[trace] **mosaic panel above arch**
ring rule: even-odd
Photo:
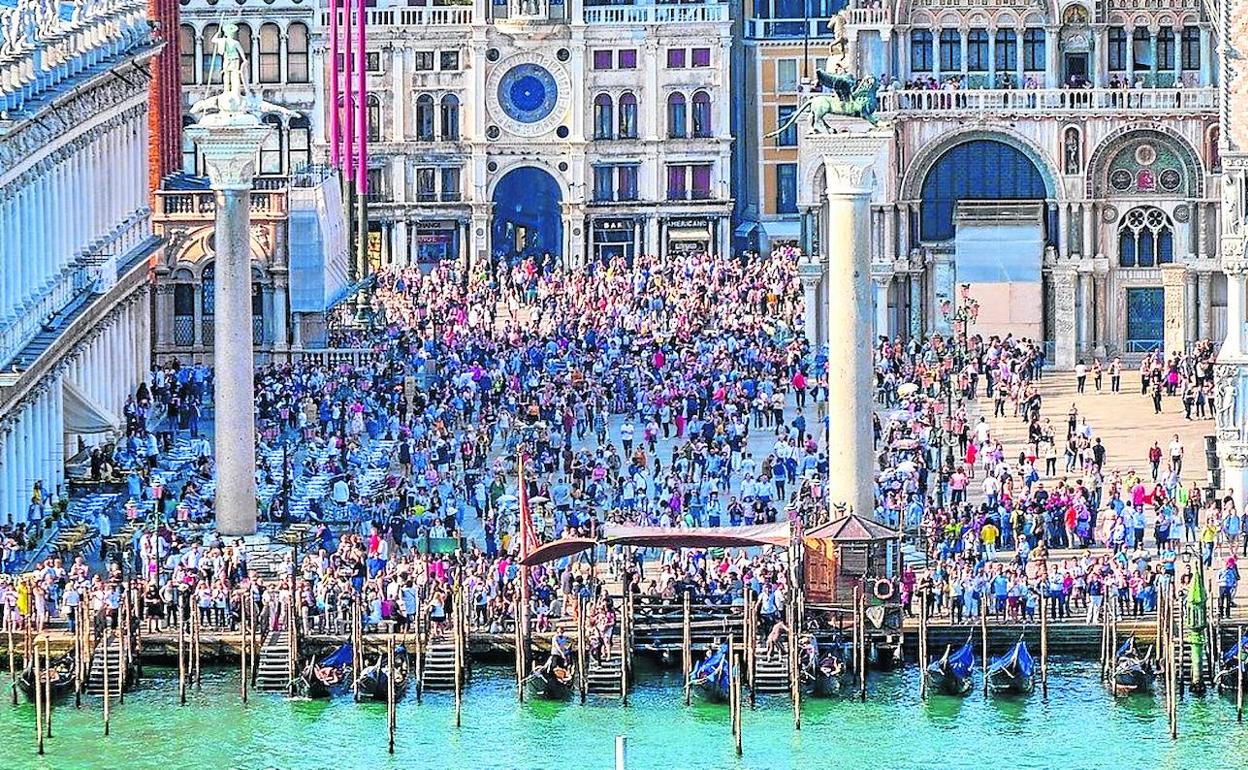
[[[1183,140],[1155,130],[1135,130],[1118,137],[1106,140],[1097,150],[1090,164],[1091,173],[1089,177],[1090,193],[1099,198],[1112,197],[1187,198],[1200,197],[1203,187],[1200,163],[1191,147]]]

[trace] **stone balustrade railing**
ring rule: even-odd
[[[711,3],[691,5],[678,5],[639,3],[634,5],[617,4],[585,7],[583,11],[585,23],[591,25],[605,25],[709,23],[727,21],[729,18],[727,5],[722,3]]]
[[[211,190],[203,191],[175,191],[157,190],[156,194],[157,202],[157,217],[162,220],[197,220],[212,219],[215,215],[215,195]],[[253,190],[251,194],[250,209],[252,214],[268,217],[279,217],[287,214],[287,194],[285,189],[279,190]]]
[[[470,4],[462,6],[415,7],[403,8],[368,8],[366,12],[367,25],[371,28],[396,27],[408,28],[413,27],[425,27],[470,26],[473,18],[473,8]],[[322,29],[328,29],[330,15],[328,10],[323,10],[320,15]]]
[[[32,40],[5,41],[13,49],[0,57],[0,117],[12,117],[32,101],[78,75],[106,62],[151,40],[151,26],[147,19],[147,5],[141,0],[96,0],[97,6],[86,11],[83,19],[62,21],[58,29],[39,31]]]
[[[1218,106],[1218,91],[1214,88],[1200,88],[1090,89],[976,89],[954,90],[897,90],[881,92],[878,112],[886,114],[911,112],[924,114],[937,113],[961,114],[1004,113],[1073,113],[1090,111],[1144,113],[1200,113],[1214,111]]]

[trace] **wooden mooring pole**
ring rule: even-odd
[[[247,660],[248,618],[245,604],[240,600],[239,626],[240,634],[239,650],[240,662],[240,693],[242,702],[245,706],[248,702]]]
[[[520,702],[524,702],[524,681],[527,674],[525,670],[521,627],[522,621],[522,602],[517,598],[514,603],[515,610],[514,612],[515,622],[514,637],[517,696]]]
[[[687,707],[691,702],[692,642],[691,637],[690,600],[688,591],[684,591],[682,605],[682,667],[684,687],[684,702]]]
[[[103,724],[104,736],[108,737],[110,733],[110,679],[108,667],[107,632],[105,631],[100,642],[103,648],[102,655],[103,708]],[[184,679],[181,683],[182,689],[182,703],[185,704],[185,684]]]
[[[988,674],[989,656],[987,625],[987,598],[985,597],[981,602],[980,622],[981,628],[981,649],[982,655],[983,695],[986,697],[989,693],[989,678]]]
[[[1048,605],[1047,597],[1042,592],[1040,597],[1041,613],[1040,636],[1041,691],[1042,699],[1047,699],[1048,693]]]
[[[919,691],[920,699],[927,699],[927,679],[926,668],[928,664],[928,601],[929,589],[924,588],[920,593],[918,650],[919,680]]]
[[[11,701],[12,705],[18,705],[15,662],[14,639],[11,621],[9,617],[7,632],[8,654],[8,664],[11,682],[10,686],[11,692]]]
[[[32,674],[35,680],[34,693],[36,737],[37,754],[42,756],[44,752],[44,730],[42,710],[43,706],[42,686],[39,680],[42,674],[37,651],[31,659]]]
[[[179,701],[180,705],[186,705],[186,682],[187,676],[186,643],[186,638],[185,618],[178,617],[178,665],[179,687]],[[107,669],[105,665],[105,678],[107,681]]]
[[[577,614],[577,633],[578,637],[577,656],[577,675],[580,701],[583,705],[587,701],[588,683],[587,634],[587,621],[586,617],[587,605],[585,597],[578,595]]]
[[[85,676],[84,660],[87,653],[85,636],[83,626],[81,610],[83,606],[82,601],[76,606],[70,609],[73,614],[74,626],[73,640],[74,646],[74,670],[75,708],[81,709],[82,699],[83,680]]]
[[[866,596],[865,591],[861,586],[858,590],[858,601],[857,606],[860,648],[859,652],[860,660],[859,699],[865,703],[866,697],[868,673],[867,669],[868,657],[867,649],[866,604]]]
[[[633,605],[631,599],[631,592],[626,585],[620,615],[621,621],[620,639],[621,645],[621,665],[620,669],[621,705],[628,705],[628,696],[632,646],[631,641]]]
[[[421,703],[423,699],[424,680],[425,638],[423,634],[423,622],[424,616],[423,603],[418,594],[416,602],[416,610],[414,623],[415,637],[415,667],[417,676],[416,683],[416,697],[417,703]]]
[[[395,754],[395,735],[397,718],[395,680],[396,671],[395,664],[395,648],[397,644],[392,626],[388,648],[387,687],[387,715],[388,737],[388,753]],[[458,702],[458,686],[456,692]],[[458,670],[458,660],[456,666]]]
[[[1237,628],[1237,636],[1235,641],[1237,672],[1237,685],[1236,706],[1237,722],[1242,723],[1243,719],[1244,705],[1244,698],[1243,694],[1244,684],[1244,671],[1243,650],[1241,646],[1241,640],[1243,639],[1244,629],[1242,625]]]
[[[794,713],[794,730],[801,730],[801,687],[799,666],[798,633],[800,622],[796,597],[791,597],[788,605],[790,622],[789,627],[788,649],[789,655],[789,673],[792,701]]]
[[[53,709],[52,694],[52,659],[50,647],[50,637],[45,633],[44,657],[45,667],[43,680],[36,680],[36,689],[44,687],[44,709],[46,738],[52,738],[52,713]]]
[[[458,610],[455,617],[454,658],[454,704],[455,726],[460,727],[462,723],[462,702],[464,678],[465,645],[467,617],[467,611],[463,601],[457,601]],[[462,600],[462,591],[460,596]]]

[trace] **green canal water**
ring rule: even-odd
[[[786,699],[766,699],[744,714],[744,756],[734,755],[725,705],[683,705],[678,674],[641,673],[626,708],[614,700],[591,698],[587,705],[515,701],[514,682],[505,669],[478,667],[465,694],[462,728],[454,728],[452,695],[430,692],[419,705],[410,693],[399,705],[396,755],[385,751],[385,704],[355,704],[349,697],[328,701],[293,701],[257,692],[246,707],[240,705],[236,670],[206,670],[201,691],[192,690],[185,708],[177,704],[176,672],[149,669],[141,686],[113,711],[111,736],[104,739],[98,698],[77,711],[70,702],[54,711],[54,734],[42,759],[35,755],[32,705],[0,703],[0,768],[85,768],[211,768],[345,769],[350,768],[512,768],[613,769],[615,735],[628,736],[628,768],[982,768],[1215,768],[1241,766],[1248,755],[1248,724],[1236,725],[1233,701],[1219,696],[1189,697],[1180,706],[1180,740],[1170,741],[1161,697],[1111,698],[1098,684],[1095,665],[1055,664],[1047,703],[1037,694],[1015,699],[986,699],[977,693],[962,699],[937,697],[923,703],[917,698],[916,671],[875,675],[866,704],[845,700],[806,700],[801,731],[793,731],[791,706]]]

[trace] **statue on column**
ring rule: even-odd
[[[278,114],[288,118],[297,117],[298,113],[285,107],[262,100],[251,91],[244,75],[244,66],[247,60],[246,53],[237,39],[238,24],[228,21],[223,23],[216,36],[210,41],[222,59],[222,92],[198,101],[190,109],[191,114],[200,117],[215,110],[214,123],[225,124],[240,120],[251,123],[255,123],[255,116],[265,114]]]

